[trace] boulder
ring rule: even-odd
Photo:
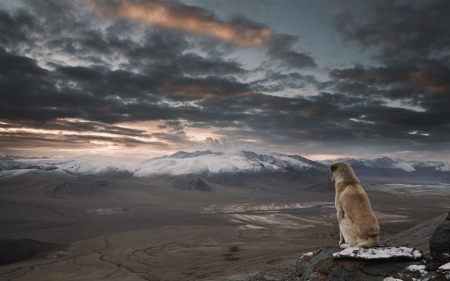
[[[436,281],[450,280],[450,263],[448,263],[443,265],[442,265],[438,268],[436,276],[431,280]]]
[[[380,247],[364,249],[365,248],[357,248],[347,249],[340,251],[338,245],[331,245],[319,251],[307,253],[300,257],[296,265],[296,273],[300,278],[300,280],[363,280],[371,281],[380,280],[393,280],[397,279],[404,280],[412,280],[421,278],[427,274],[426,265],[421,261],[415,261],[423,256],[419,251],[412,248],[400,247]]]
[[[430,240],[430,254],[433,258],[435,260],[442,262],[450,262],[450,211],[446,219],[446,220],[437,227]]]

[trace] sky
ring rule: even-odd
[[[174,1],[152,0],[0,0],[0,155],[102,158],[132,161],[170,154],[175,152],[211,149],[216,151],[249,150],[297,154],[316,160],[344,157],[397,157],[405,159],[450,161],[450,12],[450,2],[446,0],[429,1],[283,0],[186,0]]]

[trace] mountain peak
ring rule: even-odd
[[[189,174],[206,175],[226,173],[248,172],[252,173],[257,172],[274,172],[272,171],[299,173],[304,173],[308,170],[325,170],[325,166],[317,162],[299,156],[293,157],[282,154],[273,153],[265,154],[259,154],[252,151],[242,151],[232,154],[227,154],[220,152],[212,152],[210,149],[205,151],[198,151],[190,153],[182,151],[163,157],[150,159],[140,164],[136,169],[135,176],[164,175],[184,175]]]
[[[164,157],[171,158],[180,158],[180,159],[196,157],[204,155],[217,154],[222,154],[220,153],[214,153],[210,151],[212,150],[208,150],[204,151],[196,151],[191,153],[182,151],[179,151],[175,153]]]

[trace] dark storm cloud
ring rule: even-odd
[[[0,128],[9,129],[28,128],[39,129],[54,130],[56,131],[65,130],[73,132],[84,132],[89,131],[93,132],[119,135],[128,136],[149,136],[146,131],[116,126],[98,122],[81,121],[74,119],[60,119],[52,121],[42,123],[44,122],[26,121],[17,121],[9,123],[4,123],[0,124]]]
[[[9,54],[3,50],[0,56],[0,60],[5,69],[0,71],[3,75],[0,82],[2,89],[0,106],[2,110],[0,114],[1,118],[7,120],[23,120],[45,121],[49,128],[56,129],[49,125],[49,121],[59,118],[80,118],[99,122],[114,123],[128,121],[136,121],[185,118],[192,118],[201,119],[201,110],[191,106],[184,106],[172,107],[169,100],[163,101],[164,95],[173,96],[173,103],[177,97],[192,94],[200,98],[212,96],[222,97],[245,93],[249,89],[248,85],[231,80],[208,76],[204,78],[190,78],[182,77],[157,81],[146,76],[123,71],[109,71],[101,68],[73,67],[59,67],[52,71],[45,70],[39,67],[33,59]],[[195,88],[190,92],[190,86]]]
[[[373,97],[385,98],[391,100],[405,101],[405,104],[422,107],[428,111],[447,111],[442,105],[450,101],[446,93],[450,93],[450,68],[441,62],[435,61],[424,63],[419,63],[415,64],[411,63],[400,65],[377,67],[366,67],[358,66],[348,69],[340,69],[334,70],[329,74],[336,82],[334,86],[336,90],[350,94],[357,95],[365,95]]]
[[[380,101],[381,107],[364,107],[352,106],[355,110],[359,110],[365,119],[375,123],[365,123],[361,120],[355,121],[354,127],[387,139],[400,139],[409,140],[417,145],[427,143],[449,143],[450,114],[447,107],[450,102],[450,59],[448,55],[450,43],[450,2],[437,0],[424,2],[415,6],[394,1],[384,1],[373,3],[367,18],[359,20],[346,10],[334,19],[335,26],[347,40],[354,40],[362,46],[379,48],[379,53],[373,58],[381,65],[376,67],[358,65],[352,68],[332,70],[330,74],[332,89],[337,92],[356,97],[362,97],[367,101]],[[398,109],[403,105],[405,109]],[[406,110],[411,106],[413,110]]]
[[[307,67],[315,67],[317,66],[313,59],[308,55],[295,51],[293,47],[299,38],[294,36],[275,32],[270,30],[266,26],[243,17],[235,17],[227,21],[222,21],[212,12],[202,8],[186,5],[180,2],[146,1],[133,1],[91,1],[94,9],[101,14],[112,16],[119,16],[150,23],[167,28],[206,35],[242,45],[257,46],[267,48],[267,55],[287,66],[300,69]]]
[[[227,79],[210,76],[203,78],[190,78],[184,77],[171,80],[164,88],[164,93],[175,95],[172,97],[180,100],[185,99],[218,98],[245,95],[250,93],[250,88],[248,84],[238,82],[234,79]]]
[[[8,132],[0,134],[0,144],[5,148],[14,150],[24,148],[31,148],[23,145],[32,143],[34,148],[41,148],[39,147],[54,149],[62,146],[77,149],[83,148],[81,145],[94,147],[110,146],[108,145],[127,147],[146,146],[150,148],[160,148],[168,145],[167,143],[159,141],[146,142],[133,138],[124,136],[122,137],[113,137],[93,135],[68,135],[60,134],[56,136],[51,136],[47,134],[33,134],[24,131],[20,132]]]
[[[197,55],[193,54],[187,54],[173,60],[171,64],[168,65],[168,68],[173,69],[173,71],[177,71],[179,73],[189,73],[193,75],[219,75],[240,74],[244,74],[245,72],[241,67],[239,63],[231,61],[226,61],[219,59],[206,59]]]
[[[0,45],[7,47],[11,46],[15,46],[19,43],[25,42],[27,41],[27,37],[23,29],[31,24],[32,18],[26,13],[22,11],[17,13],[16,15],[10,15],[7,11],[0,10]]]
[[[0,93],[1,100],[0,105],[0,118],[16,120],[26,119],[43,121],[56,118],[69,117],[79,117],[81,114],[80,107],[92,103],[91,106],[95,106],[95,99],[91,96],[72,89],[60,89],[66,91],[61,91],[57,89],[49,71],[40,68],[34,60],[26,57],[8,54],[5,50],[0,49],[0,71],[2,78],[0,81],[0,86],[2,90]]]
[[[273,34],[267,41],[268,55],[274,58],[280,60],[284,64],[291,67],[300,69],[308,67],[313,68],[317,66],[313,59],[309,56],[305,54],[297,52],[293,50],[293,46],[297,41],[299,39],[294,36],[283,34]]]
[[[117,145],[139,145],[162,146],[168,143],[188,144],[192,141],[187,131],[198,129],[217,129],[216,133],[231,139],[256,139],[267,144],[303,144],[313,142],[331,143],[340,141],[348,145],[366,143],[409,142],[411,150],[418,144],[449,142],[447,105],[450,76],[449,59],[439,53],[445,46],[437,36],[431,37],[435,42],[416,48],[401,45],[410,49],[396,53],[389,48],[398,40],[394,37],[405,31],[407,21],[418,15],[417,9],[395,8],[395,13],[402,14],[400,28],[389,29],[390,34],[384,35],[386,27],[378,29],[374,27],[385,23],[377,13],[365,23],[342,17],[336,19],[340,31],[349,39],[356,40],[365,46],[378,45],[382,47],[378,59],[382,65],[375,67],[362,66],[332,70],[328,83],[320,83],[314,76],[305,74],[301,70],[317,67],[312,56],[296,51],[297,37],[270,31],[270,35],[261,36],[267,27],[244,18],[221,20],[212,12],[175,2],[148,1],[166,9],[173,19],[198,17],[203,23],[211,22],[240,33],[239,42],[221,42],[218,36],[209,34],[193,35],[180,27],[141,24],[128,14],[116,11],[107,11],[118,16],[103,22],[100,28],[96,15],[77,8],[78,2],[64,1],[29,1],[25,9],[14,11],[0,11],[0,44],[0,129],[24,128],[42,130],[81,132],[94,132],[98,135],[61,135],[51,138],[43,134],[34,135],[26,131],[2,131],[0,142],[14,146],[11,140],[67,143],[111,142]],[[263,67],[248,71],[240,62],[229,58],[239,45],[259,38],[262,45],[248,47],[264,51],[268,59]],[[261,94],[304,89],[320,87],[324,92],[309,96],[294,94],[289,98]],[[152,121],[160,125],[154,132],[122,127],[119,122]],[[393,100],[425,109],[423,112],[388,106]],[[420,11],[432,13],[432,4],[422,6]],[[161,140],[150,143],[143,141],[152,137]],[[58,59],[45,59],[57,53]],[[250,77],[257,72],[259,76],[252,81]],[[394,16],[389,16],[385,21],[394,20]],[[114,5],[126,2],[112,1]]]
[[[138,43],[112,36],[107,37],[93,29],[75,28],[72,33],[63,35],[57,33],[47,41],[46,46],[57,50],[62,48],[63,54],[73,54],[82,59],[84,54],[101,55],[119,53],[129,59],[127,64],[123,70],[111,70],[104,64],[89,66],[64,66],[54,63],[50,64],[55,70],[48,70],[38,66],[36,60],[23,56],[12,54],[3,49],[0,50],[1,70],[3,74],[2,84],[1,117],[7,119],[22,119],[46,121],[56,118],[80,118],[111,123],[123,121],[168,119],[177,119],[177,113],[184,109],[170,110],[170,105],[161,101],[162,96],[173,95],[182,99],[195,97],[197,98],[226,95],[234,95],[248,90],[246,86],[228,78],[220,78],[220,75],[239,74],[244,72],[238,63],[217,58],[210,60],[191,53],[180,54],[189,46],[181,35],[152,29],[146,30],[144,38]],[[36,17],[25,22],[30,25],[48,24],[49,20],[38,20],[39,17],[50,15],[51,19],[58,13],[47,13],[46,8],[52,10],[58,8],[54,2],[50,2],[44,7],[39,4],[32,5]],[[18,25],[17,31],[24,27],[20,21],[5,13],[9,21]],[[86,27],[83,23],[67,21],[68,26]],[[194,78],[195,75],[218,75],[214,77]],[[142,69],[140,73],[127,70],[127,67]],[[61,17],[70,17],[70,12],[65,12]],[[19,40],[14,40],[18,49]],[[83,47],[77,49],[76,45]]]
[[[403,4],[399,1],[380,1],[374,2],[371,8],[374,12],[367,21],[359,22],[347,11],[335,17],[336,28],[348,38],[355,40],[364,46],[380,45],[383,50],[379,57],[385,64],[394,63],[400,61],[429,58],[437,51],[448,50],[450,45],[449,28],[450,30],[450,21],[448,17],[450,10],[450,2],[443,0],[425,1],[415,8],[412,4]]]
[[[449,81],[450,75],[450,58],[447,53],[450,49],[450,5],[449,1],[428,1],[415,8],[412,4],[400,4],[394,1],[382,1],[374,4],[373,13],[367,21],[359,22],[347,11],[335,17],[336,28],[348,39],[354,40],[366,47],[375,46],[380,48],[380,52],[375,58],[382,63],[382,67],[356,67],[352,69],[336,70],[331,73],[331,77],[339,79],[345,83],[361,84],[376,90],[384,89],[386,98],[412,98],[415,104],[420,105],[429,110],[440,110],[432,102],[436,99],[442,101],[447,100],[439,94],[450,93],[450,87]],[[412,94],[408,96],[399,96],[400,92],[406,95],[408,91]],[[360,88],[366,92],[370,90]]]
[[[26,75],[30,75],[36,77],[40,77],[45,76],[48,72],[37,65],[36,61],[27,57],[10,54],[4,49],[0,47],[0,73],[5,76],[9,75],[13,76]]]
[[[320,95],[312,97],[283,98],[264,95],[254,95],[227,102],[222,101],[208,100],[200,104],[212,111],[226,111],[229,119],[227,123],[236,122],[240,127],[234,126],[230,129],[216,131],[229,138],[253,139],[255,136],[269,143],[284,144],[316,142],[332,143],[337,142],[347,142],[346,146],[363,142],[367,144],[376,141],[379,145],[398,142],[412,150],[417,149],[414,143],[431,144],[437,140],[447,143],[450,139],[446,131],[446,119],[437,124],[435,121],[445,116],[424,112],[417,112],[406,109],[387,107],[383,102],[368,99],[362,96],[358,97],[342,94],[321,93]],[[414,130],[422,134],[412,134]],[[432,137],[423,136],[427,134]]]
[[[93,81],[105,78],[102,72],[103,71],[94,68],[82,67],[80,66],[74,67],[58,66],[58,70],[60,74],[61,74],[67,78],[74,81]]]
[[[296,89],[296,90],[304,88],[308,86],[318,86],[320,85],[314,76],[310,75],[304,75],[297,72],[284,73],[272,71],[268,70],[265,74],[265,78],[257,80],[252,82],[252,89],[257,92],[281,92],[290,89]]]

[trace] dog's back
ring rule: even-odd
[[[373,247],[378,243],[379,237],[379,227],[378,222],[372,210],[370,202],[366,193],[359,183],[359,181],[356,177],[353,170],[348,163],[341,162],[330,165],[330,171],[333,173],[332,178],[335,182],[336,188],[336,205],[338,216],[339,227],[345,243],[341,244],[342,248],[353,246],[362,247]]]

